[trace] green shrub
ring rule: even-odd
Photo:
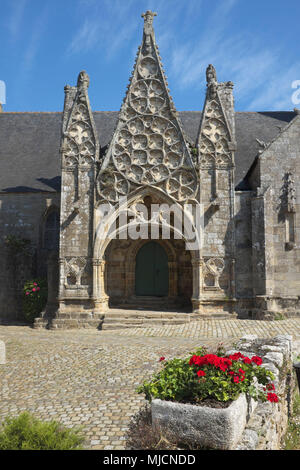
[[[54,421],[48,422],[44,422],[40,421],[27,412],[24,412],[15,418],[6,418],[0,429],[0,450],[71,450],[82,449],[82,445],[84,441],[84,437],[80,434],[80,430],[76,430],[64,428],[60,423]]]
[[[26,321],[33,323],[34,320],[40,313],[44,308],[46,304],[48,295],[47,288],[47,280],[43,279],[35,279],[37,280],[27,281],[25,284],[23,290],[23,313]]]

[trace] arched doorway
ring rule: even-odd
[[[159,297],[168,296],[169,288],[169,277],[168,256],[162,245],[156,242],[152,241],[143,245],[139,250],[136,256],[135,277],[135,294],[138,296],[155,296]]]

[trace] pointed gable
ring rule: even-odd
[[[148,11],[142,15],[144,19],[144,28],[142,44],[139,48],[134,68],[126,96],[122,105],[117,125],[98,178],[98,194],[100,198],[113,202],[135,190],[146,185],[158,187],[177,201],[183,201],[193,197],[197,189],[197,177],[183,134],[173,102],[169,94],[168,88],[156,42],[152,23],[155,13]]]
[[[81,71],[78,77],[77,87],[65,87],[66,94],[63,121],[63,135],[62,142],[63,158],[62,163],[64,166],[71,167],[75,165],[79,165],[83,167],[91,165],[99,158],[99,145],[92,112],[91,111],[88,95],[89,78],[85,71]]]
[[[209,65],[206,72],[207,82],[207,94],[200,126],[198,139],[199,157],[201,168],[222,167],[233,166],[232,152],[232,141],[231,130],[226,117],[219,94],[219,88],[224,85],[217,82],[216,72],[213,66]]]

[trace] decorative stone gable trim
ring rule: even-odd
[[[235,149],[235,144],[233,140],[231,130],[226,118],[226,114],[223,108],[218,89],[225,84],[218,84],[216,74],[215,68],[210,64],[207,69],[206,73],[207,81],[207,93],[205,105],[198,138],[198,145],[200,169],[221,168],[234,168],[234,162],[232,153]]]
[[[182,202],[193,199],[197,196],[198,188],[197,174],[194,167],[172,99],[170,95],[155,39],[153,27],[153,18],[156,14],[148,10],[143,16],[145,23],[142,44],[139,49],[127,93],[120,111],[119,120],[101,169],[97,179],[97,198],[114,204],[122,196],[128,195],[134,190],[148,186],[155,186],[168,195],[175,201]]]
[[[89,85],[89,76],[83,71],[78,75],[77,90],[71,110],[63,134],[61,149],[62,155],[62,164],[63,168],[74,167],[78,166],[82,169],[86,169],[92,166],[99,156],[99,146],[89,102],[87,89]],[[70,87],[65,88],[67,95],[70,91]]]

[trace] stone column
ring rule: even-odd
[[[59,278],[58,253],[55,251],[51,251],[48,257],[47,268],[48,293],[47,303],[44,312],[46,315],[53,315],[57,312],[58,308],[58,300]]]
[[[175,261],[170,261],[168,262],[169,280],[169,290],[168,294],[170,298],[176,298],[178,294],[178,269],[177,262]]]
[[[65,280],[64,265],[64,260],[63,258],[59,258],[58,262],[59,264],[59,284],[58,299],[61,300],[63,299],[64,295],[64,288],[65,290],[64,284]]]
[[[196,313],[200,313],[201,307],[201,284],[202,274],[203,260],[197,259],[196,260],[192,260],[193,282],[193,293],[191,301],[192,301],[193,308],[193,312]]]
[[[231,299],[235,299],[235,259],[232,258],[230,261],[231,265],[230,274],[230,295]]]
[[[109,298],[106,293],[106,285],[105,272],[106,260],[95,260],[94,258],[92,262],[93,266],[93,299],[94,303],[95,311],[101,313],[107,311],[108,307],[108,302]]]

